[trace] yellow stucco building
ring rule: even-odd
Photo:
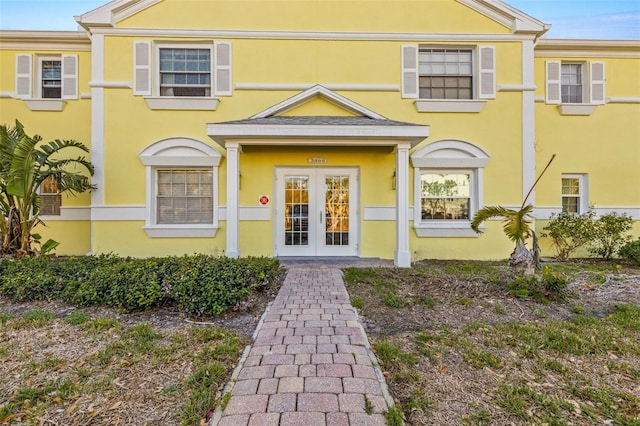
[[[97,190],[76,198],[66,198],[44,218],[47,226],[42,233],[61,242],[58,254],[115,253],[140,257],[200,252],[231,256],[354,256],[393,259],[399,267],[419,258],[505,259],[512,248],[498,221],[489,221],[483,234],[477,236],[468,225],[473,214],[484,205],[518,206],[553,153],[557,158],[529,201],[535,204],[536,229],[541,230],[551,214],[565,210],[627,213],[636,220],[635,235],[640,235],[640,41],[556,40],[544,38],[549,26],[497,0],[350,1],[288,0],[117,0],[77,17],[79,32],[0,31],[0,123],[11,124],[18,118],[29,132],[49,138],[76,139],[90,146]]]

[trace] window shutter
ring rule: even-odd
[[[481,46],[479,50],[479,98],[484,99],[494,99],[496,95],[495,60],[495,47],[491,46]]]
[[[15,92],[15,96],[18,98],[27,99],[32,97],[32,58],[30,54],[16,54],[16,69]]]
[[[593,104],[605,104],[605,62],[590,62],[590,102]]]
[[[151,43],[146,41],[138,41],[134,43],[134,95],[148,96],[151,95]]]
[[[62,99],[78,99],[78,55],[63,55],[61,64],[62,80]]]
[[[561,61],[546,61],[546,104],[561,104]]]
[[[418,74],[418,45],[402,45],[402,98],[418,98],[419,94]]]
[[[214,79],[215,95],[222,96],[232,96],[232,84],[231,65],[232,61],[231,54],[231,42],[217,42],[214,44],[215,52],[214,58],[215,62],[215,72]]]

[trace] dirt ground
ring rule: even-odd
[[[635,354],[619,359],[612,351],[602,356],[561,356],[541,351],[529,359],[520,355],[520,349],[496,346],[496,331],[502,325],[511,323],[535,326],[569,319],[579,314],[605,318],[619,303],[640,305],[640,269],[614,265],[609,269],[587,263],[570,265],[567,275],[570,279],[567,300],[542,303],[529,299],[516,298],[505,291],[504,283],[509,270],[503,263],[476,264],[466,271],[464,262],[424,261],[422,271],[417,269],[405,274],[397,274],[395,270],[381,271],[369,285],[351,284],[347,286],[351,298],[360,307],[360,314],[375,352],[384,346],[385,354],[378,353],[378,358],[393,358],[392,365],[382,363],[393,398],[403,406],[407,425],[509,425],[550,424],[533,410],[517,418],[496,405],[500,390],[528,388],[547,398],[542,404],[561,404],[576,404],[584,402],[566,393],[567,378],[540,367],[537,363],[549,364],[583,379],[583,389],[597,389],[607,385],[621,394],[636,395],[636,401],[630,403],[628,410],[640,425],[639,384],[636,375],[640,368],[640,358]],[[551,422],[551,424],[596,424],[577,409],[568,422]],[[496,365],[482,364],[482,355],[495,354]],[[398,299],[387,301],[380,295],[390,290]],[[610,365],[625,365],[620,371],[606,370]],[[388,355],[389,345],[399,349],[397,354]]]

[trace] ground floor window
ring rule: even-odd
[[[49,176],[41,183],[40,194],[40,215],[61,215],[61,194],[59,189],[58,180],[53,176]]]
[[[468,142],[456,140],[441,140],[426,145],[411,154],[411,161],[415,171],[414,178],[414,230],[419,237],[473,237],[478,236],[470,229],[470,223],[474,215],[483,205],[483,171],[489,160],[488,154],[479,147]]]
[[[197,170],[157,170],[157,224],[213,224],[213,170]]]
[[[471,193],[471,182],[472,176],[471,172],[440,172],[422,171],[421,176],[421,220],[470,220]]]
[[[561,190],[562,211],[564,212],[580,214],[584,213],[588,208],[588,204],[586,198],[586,176],[579,174],[567,174],[562,175]]]

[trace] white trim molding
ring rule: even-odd
[[[574,115],[587,116],[592,115],[598,105],[592,104],[562,104],[557,107],[562,115]]]
[[[596,213],[596,217],[600,217],[603,215],[614,212],[618,214],[625,214],[631,217],[633,220],[640,221],[640,207],[593,207],[589,209],[592,210]],[[563,211],[561,206],[550,207],[544,206],[546,207],[536,207],[534,210],[533,215],[536,219],[543,220],[550,220],[552,214],[559,214]]]
[[[239,221],[271,221],[271,208],[268,206],[239,206]],[[219,206],[218,211],[220,221],[227,221],[227,206]]]
[[[112,88],[131,89],[133,86],[131,82],[123,81],[111,81],[93,80],[88,83],[88,85],[93,88]]]
[[[155,97],[145,96],[144,98],[150,110],[188,110],[211,111],[215,111],[217,108],[220,101],[218,98],[212,98],[208,97],[204,98],[200,97]]]
[[[23,99],[23,101],[28,108],[32,111],[63,111],[63,110],[67,102],[61,99]]]
[[[106,206],[91,206],[91,213],[90,218],[92,222],[107,221],[145,221],[145,206],[137,205],[114,205]]]
[[[607,97],[606,99],[606,103],[611,103],[636,104],[640,103],[640,97]]]
[[[91,221],[91,207],[70,206],[66,207],[62,206],[60,209],[60,215],[41,215],[40,217],[45,223],[49,221]]]
[[[477,99],[469,100],[453,100],[423,99],[419,99],[414,102],[417,112],[446,113],[480,113],[487,102],[487,100],[481,100]]]

